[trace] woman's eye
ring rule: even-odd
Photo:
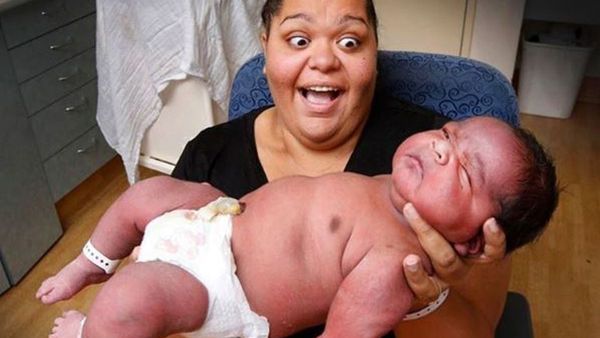
[[[344,37],[346,38],[343,38],[338,41],[338,45],[342,47],[342,48],[351,49],[355,48],[359,46],[359,42],[358,39],[349,37]]]
[[[310,41],[306,38],[301,36],[295,36],[291,38],[290,39],[289,41],[293,46],[302,48],[307,46],[309,42]]]

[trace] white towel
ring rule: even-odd
[[[98,123],[108,143],[121,155],[130,184],[137,180],[137,168],[141,143],[144,133],[157,118],[162,107],[159,94],[172,80],[181,80],[189,75],[199,77],[207,83],[210,95],[223,111],[227,111],[231,82],[238,68],[248,59],[260,52],[260,11],[265,0],[97,0],[97,40],[96,45],[98,80],[98,106],[97,117]],[[204,115],[210,112],[197,112]]]

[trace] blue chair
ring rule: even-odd
[[[412,52],[378,51],[378,68],[377,91],[382,91],[392,96],[433,110],[451,119],[458,120],[473,116],[492,116],[497,117],[515,126],[519,126],[519,112],[516,95],[510,82],[498,70],[482,62],[460,57],[446,55]],[[253,110],[273,103],[266,79],[262,72],[264,65],[264,56],[260,54],[247,61],[234,77],[228,114],[230,120]],[[496,332],[496,338],[533,338],[533,332],[529,307],[525,297],[515,292],[509,292],[503,314]]]
[[[519,124],[517,97],[509,81],[496,69],[484,63],[466,58],[445,55],[411,52],[379,51],[378,56],[378,69],[377,90],[386,92],[394,97],[431,109],[451,119],[461,119],[472,116],[488,115],[498,117],[515,126]],[[241,67],[233,81],[229,111],[229,120],[237,117],[257,108],[272,104],[272,100],[266,79],[262,71],[264,64],[264,55],[259,54],[248,61]]]

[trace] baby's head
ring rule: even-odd
[[[522,129],[514,128],[497,119],[486,117],[477,117],[457,122],[447,123],[442,129],[423,132],[412,136],[399,146],[393,160],[391,197],[396,206],[401,207],[407,202],[413,203],[422,216],[451,242],[458,244],[466,244],[472,254],[481,250],[482,238],[481,226],[486,219],[493,216],[503,228],[507,239],[507,253],[534,240],[546,226],[557,204],[558,198],[555,169],[551,158],[531,134]]]

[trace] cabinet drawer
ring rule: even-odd
[[[84,51],[94,47],[95,43],[95,15],[90,15],[69,25],[47,34],[11,50],[10,53],[18,82],[22,82]]]
[[[70,92],[88,82],[96,77],[95,58],[95,50],[91,49],[25,82],[20,86],[25,105],[29,116]]]
[[[84,133],[96,124],[97,88],[97,82],[94,80],[71,94],[49,106],[33,116],[30,120],[35,137],[43,161],[61,149],[79,136]]]
[[[95,11],[95,0],[37,0],[25,4],[5,12],[0,16],[0,20],[3,28],[7,44],[9,49],[68,23]]]
[[[115,152],[106,142],[97,125],[90,130],[55,155],[44,162],[44,166],[53,198],[55,202],[61,198],[68,192],[74,188],[109,160],[115,156]]]

